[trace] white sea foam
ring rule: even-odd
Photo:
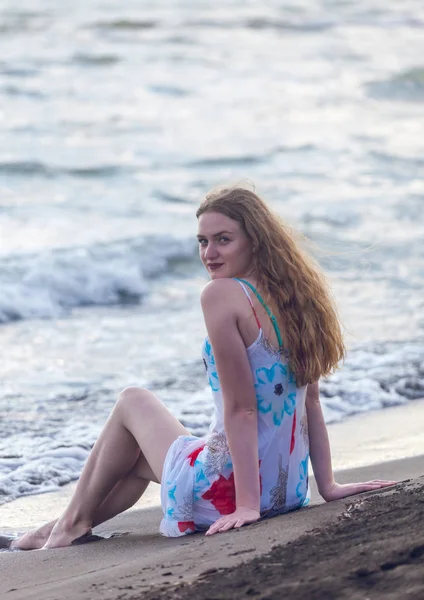
[[[194,433],[205,433],[210,414],[202,371],[194,366],[189,340],[197,297],[173,275],[174,261],[191,257],[194,205],[212,185],[249,178],[281,214],[326,248],[329,239],[338,256],[320,258],[330,274],[342,277],[336,296],[343,312],[361,327],[356,340],[387,340],[382,344],[364,344],[352,349],[344,369],[322,383],[322,406],[328,423],[355,413],[413,401],[424,395],[423,303],[422,136],[415,124],[423,120],[423,68],[416,59],[424,54],[421,18],[408,4],[382,3],[378,11],[367,3],[333,2],[329,19],[327,3],[299,3],[298,10],[280,3],[249,2],[224,5],[206,4],[199,20],[194,3],[155,2],[146,21],[142,4],[110,0],[106,18],[102,3],[61,3],[37,2],[39,13],[23,13],[16,2],[5,0],[1,97],[5,141],[0,160],[1,189],[0,212],[0,321],[10,325],[0,328],[0,458],[0,501],[57,487],[78,476],[86,456],[105,419],[121,380],[147,381]],[[153,288],[151,277],[164,275],[162,298],[151,297],[154,310],[143,319],[143,307],[114,312],[109,321],[95,305],[138,302]],[[118,230],[130,237],[140,231],[167,232],[166,239],[158,236],[90,246],[94,242],[114,239]],[[38,249],[60,245],[70,249],[41,253]],[[69,312],[73,307],[92,305],[92,310]],[[188,243],[172,240],[176,232]],[[388,344],[389,339],[415,342]],[[51,321],[63,313],[71,318]],[[81,234],[69,240],[71,230]],[[40,316],[44,321],[23,321]]]
[[[88,454],[88,450],[84,451],[79,447],[69,447],[60,452],[53,450],[42,455],[33,457],[14,468],[3,460],[0,464],[0,504],[14,499],[21,496],[52,491],[56,490],[61,486],[78,478]]]
[[[68,309],[79,306],[124,304],[131,302],[138,302],[142,296],[148,292],[148,284],[146,280],[163,274],[172,269],[171,262],[190,258],[193,254],[193,243],[153,236],[140,241],[135,239],[97,246],[6,258],[0,262],[0,323],[18,319],[35,318],[54,318],[63,314]]]
[[[87,407],[92,406],[90,401],[79,412],[74,397],[70,392],[68,404],[62,393],[57,403],[57,412],[52,414],[51,422],[43,427],[43,433],[26,431],[17,423],[13,446],[22,452],[6,458],[6,444],[0,444],[0,504],[24,495],[51,491],[78,478],[84,463],[106,417],[111,402],[107,401],[108,395],[104,394],[103,413],[100,405],[96,405],[96,418],[87,418]],[[406,344],[392,343],[364,346],[352,349],[343,369],[326,380],[321,381],[321,403],[326,423],[340,422],[351,415],[403,404],[408,411],[408,403],[424,396],[424,365],[421,359],[424,354],[424,342]],[[153,388],[185,426],[196,435],[204,435],[207,431],[211,416],[210,392],[204,383],[203,365],[198,361],[185,363],[176,371],[174,377],[154,381]],[[7,432],[13,429],[12,421],[0,433],[6,443]],[[49,399],[49,411],[55,411],[54,399]],[[93,398],[100,395],[94,389],[90,393]],[[196,389],[190,393],[186,389]]]

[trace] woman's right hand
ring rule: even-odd
[[[216,533],[228,531],[229,529],[236,528],[252,523],[260,519],[260,512],[249,507],[244,507],[242,506],[237,508],[233,513],[220,517],[214,524],[210,526],[205,535],[209,536]]]
[[[346,497],[368,491],[380,489],[386,487],[392,486],[398,483],[398,481],[382,480],[370,480],[372,481],[343,484],[339,484],[335,482],[327,489],[319,492],[326,502],[328,502]]]

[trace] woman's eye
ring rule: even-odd
[[[205,239],[198,239],[199,246],[200,245],[205,245],[207,244],[207,240]]]
[[[229,238],[223,236],[218,240],[221,242],[228,242],[229,240]]]

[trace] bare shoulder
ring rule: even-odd
[[[208,310],[214,307],[215,309],[221,306],[225,306],[227,310],[232,308],[236,309],[239,303],[237,302],[240,292],[240,287],[234,279],[225,278],[209,281],[202,291],[201,296],[201,302],[203,310]]]

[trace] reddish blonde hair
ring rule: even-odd
[[[252,191],[239,187],[213,190],[206,196],[196,213],[197,218],[207,212],[218,212],[236,221],[240,224],[257,251],[253,255],[255,273],[259,287],[268,301],[272,300],[278,311],[277,318],[282,327],[284,346],[289,352],[289,365],[296,378],[297,385],[301,386],[317,381],[320,377],[328,375],[336,369],[339,362],[345,355],[345,347],[335,305],[326,279],[318,265],[295,238],[295,233]]]

